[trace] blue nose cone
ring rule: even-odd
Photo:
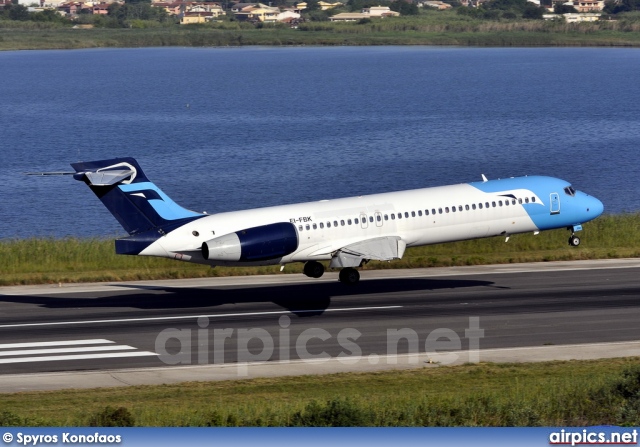
[[[604,210],[604,206],[602,202],[598,199],[594,197],[590,197],[587,206],[587,211],[589,219],[593,219],[601,215]]]

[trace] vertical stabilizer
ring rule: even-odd
[[[115,159],[74,163],[70,165],[76,170],[74,178],[87,184],[128,233],[134,235],[151,231],[161,234],[167,233],[190,221],[203,217],[205,215],[184,209],[165,194],[153,183],[149,181],[135,159],[131,158],[117,158]]]

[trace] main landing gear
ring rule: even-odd
[[[306,276],[313,278],[319,278],[323,276],[325,270],[323,265],[319,262],[315,261],[309,261],[305,263],[303,271]]]
[[[359,271],[354,268],[350,267],[346,267],[341,270],[339,274],[339,281],[345,284],[353,285],[359,282],[360,276]]]
[[[313,278],[319,278],[323,276],[325,270],[324,266],[320,262],[314,261],[309,261],[304,264],[303,273],[307,276]],[[358,283],[360,276],[359,272],[354,268],[350,267],[346,267],[341,270],[339,274],[339,279],[341,283],[352,285]]]

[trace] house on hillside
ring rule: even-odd
[[[183,4],[182,2],[153,2],[152,5],[163,9],[170,15],[178,16],[181,12],[181,8]]]
[[[109,8],[111,4],[112,3],[95,3],[91,8],[92,14],[103,15],[107,15],[109,12]]]
[[[179,3],[180,7],[179,13],[177,14],[180,18],[180,24],[182,25],[199,24],[209,22],[217,18],[225,13],[220,4],[216,2],[186,2],[182,3]]]
[[[572,3],[573,7],[580,13],[597,12],[604,10],[604,0],[574,0]]]
[[[277,16],[277,21],[279,22],[290,23],[298,21],[301,17],[301,14],[292,10],[288,9],[283,9]]]
[[[211,2],[190,2],[185,8],[185,13],[209,13],[207,14],[215,18],[224,15],[224,11],[219,3]]]
[[[82,7],[82,3],[70,2],[66,3],[63,3],[58,6],[57,9],[60,14],[67,17],[74,17],[78,14]]]
[[[594,13],[566,13],[564,14],[544,14],[543,19],[547,21],[558,20],[564,20],[568,23],[594,22],[600,20],[602,14]]]
[[[340,2],[330,3],[322,1],[319,1],[318,4],[323,11],[326,10],[332,9],[337,7],[344,6],[344,4]]]
[[[399,16],[400,14],[399,12],[391,11],[389,7],[385,6],[377,6],[375,7],[363,8],[362,12],[358,13],[342,13],[329,17],[330,21],[335,22],[344,21],[342,22],[354,21],[358,21],[362,19],[371,18],[379,18]]]
[[[434,8],[440,10],[452,9],[452,5],[445,3],[441,1],[433,0],[428,0],[426,1],[421,1],[417,3],[417,6],[422,7],[427,7]]]
[[[255,3],[243,7],[236,12],[234,10],[241,4],[235,5],[233,11],[236,18],[239,21],[261,22],[266,23],[274,23],[278,21],[277,18],[280,13],[280,9],[276,7],[272,7],[259,3],[255,4]]]
[[[251,7],[258,5],[257,3],[235,3],[231,8],[231,12],[236,13],[241,12],[244,8]]]
[[[374,7],[363,8],[362,12],[369,15],[369,17],[381,17],[398,16],[401,14],[395,11],[391,11],[388,6],[372,6]]]
[[[371,17],[367,14],[361,13],[340,13],[329,17],[329,20],[333,22],[352,22]]]
[[[40,0],[38,3],[43,7],[48,8],[52,8],[57,10],[59,6],[66,2],[63,0]]]
[[[601,17],[601,14],[593,13],[565,13],[563,15],[567,23],[571,23],[592,22],[599,21]]]
[[[186,12],[181,15],[180,20],[180,24],[183,25],[200,24],[205,23],[212,20],[214,18],[210,14],[206,13],[198,12]]]
[[[327,10],[335,8],[335,7],[344,6],[344,4],[340,2],[330,3],[321,0],[318,2],[318,6],[319,4],[321,10]],[[296,8],[302,11],[302,10],[307,9],[308,5],[307,2],[299,2],[295,4]]]

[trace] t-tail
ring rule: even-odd
[[[74,178],[87,184],[128,233],[130,237],[116,240],[116,252],[120,254],[137,254],[157,239],[190,221],[206,216],[189,210],[178,205],[147,178],[134,158],[118,158],[106,160],[74,163],[70,165],[75,169]]]

